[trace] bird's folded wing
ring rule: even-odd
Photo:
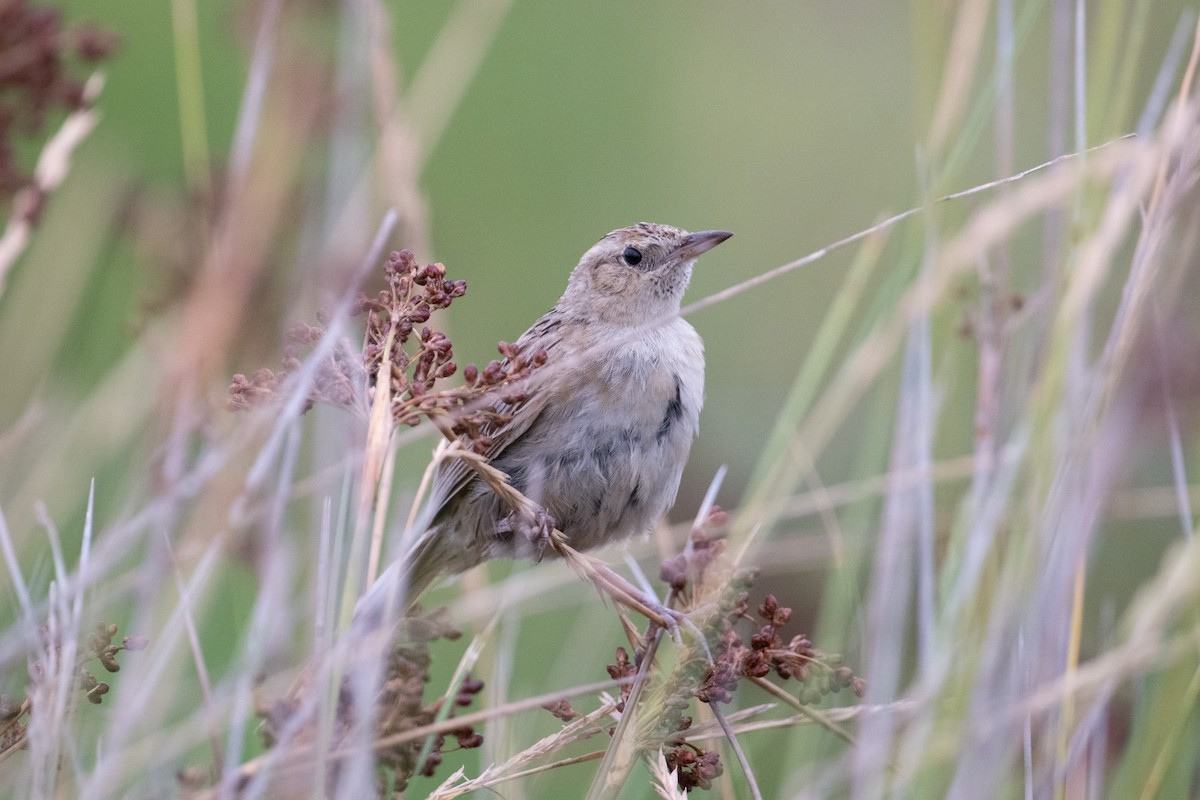
[[[501,425],[484,427],[483,433],[492,440],[483,455],[490,461],[495,458],[529,429],[544,410],[553,393],[545,388],[561,378],[560,372],[566,365],[554,356],[565,356],[557,346],[561,341],[551,312],[528,330],[515,344],[525,353],[540,347],[546,349],[550,357],[546,364],[535,370],[517,387],[525,399],[517,403],[495,402],[494,409],[504,415],[511,415],[509,421]],[[440,466],[431,491],[426,519],[432,522],[451,499],[461,492],[474,476],[474,471],[466,461],[460,458],[451,458]],[[509,395],[511,387],[501,392]]]

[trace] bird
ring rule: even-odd
[[[678,313],[697,258],[734,235],[724,230],[687,231],[667,225],[643,222],[609,232],[581,256],[558,302],[514,343],[520,352],[545,351],[546,365],[532,372],[507,422],[490,433],[486,456],[515,488],[543,509],[538,520],[521,519],[462,459],[446,458],[435,476],[420,531],[407,551],[388,568],[356,605],[353,626],[366,631],[410,604],[439,577],[460,573],[493,558],[541,560],[550,529],[558,528],[576,550],[587,550],[650,531],[673,504],[698,425],[704,398],[705,363],[700,334]]]

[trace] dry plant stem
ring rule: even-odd
[[[194,602],[168,536],[164,533],[164,547],[172,565],[182,608],[182,616],[204,707],[211,726],[209,733],[209,743],[213,756],[213,778],[218,781],[225,758],[216,721],[218,717],[214,705],[211,681],[203,655],[203,651],[193,611]]]
[[[1065,675],[1036,690],[1029,696],[984,725],[970,730],[968,736],[971,741],[983,741],[998,728],[1026,718],[1056,713],[1065,698],[1071,695],[1086,700],[1105,690],[1106,685],[1166,669],[1185,659],[1193,659],[1200,644],[1200,631],[1194,630],[1154,649],[1142,641],[1124,645],[1084,664],[1072,675]],[[951,761],[957,757],[964,743],[958,738],[944,740],[934,743],[928,764]],[[929,702],[925,700],[897,701],[913,711]]]
[[[733,750],[746,779],[748,788],[754,800],[762,800],[762,795],[747,758],[735,733],[730,726],[718,703],[714,701],[708,704],[710,709],[725,735],[728,742]]]
[[[803,715],[840,738],[848,744],[852,746],[856,744],[854,737],[844,729],[822,714],[810,707],[805,705],[786,691],[772,682],[764,678],[749,677],[753,683],[795,709]]]
[[[423,168],[440,140],[449,122],[491,48],[512,5],[512,0],[460,0],[439,32],[410,83],[405,96],[405,104],[411,113],[411,118],[419,127],[419,136],[415,138],[415,160],[418,173]]]
[[[318,365],[335,350],[344,321],[348,319],[353,298],[373,267],[378,263],[387,240],[396,227],[396,212],[390,209],[382,220],[366,256],[343,292],[330,317],[333,321],[304,362],[301,370],[293,376],[293,391],[279,412],[267,443],[261,447],[246,481],[245,497],[260,491],[283,446],[288,427],[287,423],[297,419],[303,412],[304,403],[315,377]]]
[[[6,228],[0,239],[0,298],[4,293],[8,272],[28,246],[36,218],[36,213],[50,193],[61,185],[69,172],[73,153],[87,137],[99,121],[99,114],[92,105],[105,83],[101,73],[94,73],[85,83],[81,107],[67,116],[59,130],[44,146],[38,159],[32,184],[19,192],[14,200]]]
[[[396,50],[391,38],[392,21],[382,1],[374,0],[363,5],[368,18],[370,85],[375,121],[379,131],[376,153],[377,167],[363,173],[363,182],[376,175],[381,177],[382,189],[391,205],[400,212],[403,237],[409,248],[424,258],[430,253],[428,213],[419,185],[421,167],[418,155],[420,147],[413,117],[408,111],[406,102],[400,100],[399,64],[395,56]]]
[[[776,704],[765,704],[740,711],[727,717],[730,721],[732,729],[739,734],[786,728],[814,723],[814,718],[807,714],[796,714],[783,718],[753,721],[741,721],[776,708]],[[862,705],[827,709],[827,719],[835,721],[850,721],[881,713],[902,715],[909,719],[914,712],[922,708],[922,704],[914,700],[898,700],[880,705]],[[698,742],[723,739],[725,735],[720,726],[712,723],[701,723],[688,730],[687,742]]]
[[[604,759],[593,780],[588,797],[600,796],[608,787],[605,783],[613,770],[626,734],[631,725],[635,724],[636,712],[642,691],[648,679],[650,669],[654,664],[657,650],[666,629],[652,618],[644,636],[638,636],[631,623],[622,614],[622,622],[635,652],[641,650],[641,662],[628,696],[625,701],[624,711],[614,732],[612,740],[604,755]],[[714,477],[692,525],[693,532],[699,530],[710,512],[726,470],[723,466]],[[672,589],[667,599],[665,608],[672,609],[679,596],[678,590]],[[712,656],[701,632],[697,630],[697,638],[712,662]],[[689,552],[694,544],[690,536],[685,547]]]
[[[809,254],[706,297],[681,309],[680,315],[685,316],[716,304],[821,259],[835,251],[870,237],[924,211],[924,206],[909,209],[825,246]],[[970,188],[938,198],[934,203],[943,203],[963,198],[1021,180],[1035,173],[1052,167],[1060,163],[1076,159],[1081,153],[1065,154],[1010,176],[980,184]],[[1129,133],[1088,149],[1083,153],[1091,153],[1102,150],[1122,141],[1133,138],[1135,134]]]
[[[653,607],[646,602],[646,598],[639,589],[597,558],[576,551],[567,544],[565,536],[557,529],[551,533],[551,544],[559,555],[578,574],[616,602],[639,613],[656,625],[670,631],[676,631],[683,617],[663,606]]]
[[[391,433],[379,480],[380,483],[374,511],[369,562],[366,582],[369,586],[377,577],[382,550],[382,543],[385,537],[388,523],[388,514],[394,482],[395,463],[398,451],[394,427]],[[420,492],[417,497],[421,498]]]
[[[636,652],[644,647],[642,658],[642,665],[634,679],[626,708],[630,708],[638,696],[648,677],[649,673],[648,668],[653,662],[662,639],[662,635],[666,628],[651,619],[644,635],[640,635],[623,616],[622,621],[626,623],[626,629],[629,640]],[[679,595],[672,589],[666,604],[668,608],[673,606]]]
[[[490,778],[486,780],[477,780],[470,783],[470,788],[455,787],[448,793],[438,792],[430,796],[430,800],[456,797],[466,792],[489,787],[502,783],[539,774],[563,767],[584,763],[602,758],[605,751],[595,751],[582,755],[568,758],[519,771]]]
[[[825,486],[821,492],[812,491],[790,496],[778,502],[760,503],[740,509],[738,513],[777,513],[781,519],[794,520],[818,513],[825,507],[835,509],[867,499],[878,497],[890,487],[906,488],[926,482],[941,483],[971,478],[975,465],[975,455],[965,455],[934,463],[927,469],[914,468],[888,471],[878,476]],[[1138,509],[1133,507],[1136,501],[1144,497],[1157,513],[1174,514],[1174,496],[1170,488],[1158,490],[1149,489],[1120,493],[1117,498],[1125,504],[1125,516],[1138,517]],[[489,587],[477,597],[464,598],[467,602],[460,610],[465,619],[488,619],[494,606],[493,587]],[[571,579],[556,573],[537,572],[536,579],[539,589],[546,591]],[[999,450],[993,466],[997,468],[1014,463],[1019,453],[1018,448],[1007,446]],[[682,522],[668,528],[672,540],[682,539],[694,523]],[[522,590],[535,580],[535,573],[522,573],[521,585]],[[748,548],[744,545],[734,556],[734,563],[744,563]],[[1200,487],[1194,487],[1195,502],[1200,506]],[[507,582],[496,585],[504,588]]]
[[[433,456],[423,473],[422,478],[411,503],[409,513],[403,533],[403,544],[407,545],[417,533],[416,529],[417,521],[425,498],[435,478],[438,466],[446,457],[450,445],[443,439],[435,449]],[[393,453],[398,449],[393,436],[394,447]]]
[[[378,739],[372,743],[373,748],[379,750],[449,732],[463,727],[476,725],[498,717],[502,717],[545,706],[562,700],[620,687],[633,682],[633,678],[618,680],[606,680],[523,699],[499,707],[480,710]],[[243,763],[238,771],[238,781],[243,782],[252,778],[263,768],[279,769],[310,764],[314,754],[313,747],[307,745],[291,749],[284,758],[278,758],[269,752]],[[197,800],[216,797],[219,790],[215,789],[198,796]],[[333,758],[347,754],[336,750],[327,755]]]
[[[606,751],[605,758],[593,782],[589,796],[595,796],[602,791],[601,777],[606,776],[611,772],[623,736],[633,722],[642,689],[646,682],[665,628],[651,619],[645,635],[641,638],[645,643],[645,648],[641,655],[641,663],[625,703],[625,710],[613,734],[613,739]],[[716,495],[725,473],[723,466],[714,477],[692,525],[692,531],[698,531],[711,511]],[[678,590],[672,589],[666,601],[666,608],[673,607],[679,596]],[[636,651],[641,648],[635,640],[632,627],[623,617],[630,640]],[[697,631],[697,638],[712,663],[713,657],[701,632]],[[690,552],[694,542],[690,536],[685,547],[685,552]],[[749,775],[748,763],[744,763],[745,771]]]
[[[484,642],[490,639],[500,618],[501,614],[497,613],[484,631],[474,638],[462,656],[442,696],[439,710],[434,724],[444,723],[451,719],[451,714],[455,707],[454,699],[477,662],[482,651]],[[417,759],[418,764],[424,763],[433,749],[436,736],[431,733],[426,738]],[[456,720],[459,726],[464,725],[460,720]]]
[[[821,454],[855,402],[885,369],[910,322],[944,296],[957,276],[996,243],[1003,240],[1028,218],[1057,204],[1074,193],[1085,179],[1101,179],[1130,172],[1141,177],[1165,154],[1175,153],[1185,142],[1178,128],[1166,127],[1164,133],[1149,142],[1116,146],[1111,141],[1103,157],[1089,158],[1086,170],[1057,171],[1019,187],[1002,201],[988,204],[972,215],[965,228],[938,251],[938,265],[928,279],[913,285],[900,296],[894,311],[879,321],[847,360],[825,390],[804,423],[800,436],[812,452]],[[1064,301],[1062,319],[1076,319],[1080,301],[1088,297],[1099,275],[1097,260],[1105,251],[1092,249]],[[1116,220],[1106,229],[1105,244],[1110,244],[1125,220]],[[740,520],[731,538],[737,542],[755,520]]]
[[[25,698],[18,712],[7,722],[0,726],[0,737],[16,725],[21,718],[29,713],[32,707],[31,699]],[[12,740],[7,748],[0,752],[0,763],[2,763],[13,754],[23,749],[27,742],[27,732],[23,732]]]
[[[379,514],[381,506],[385,514],[388,503],[387,483],[381,481],[388,457],[395,424],[391,413],[392,399],[392,382],[388,380],[378,380],[375,386],[367,435],[357,518],[361,527],[365,528],[368,518],[376,520],[372,530],[366,576],[366,584],[370,585],[377,576],[382,548],[383,528]],[[392,370],[391,356],[395,335],[395,322],[392,321],[383,351],[379,374],[390,375]],[[365,530],[356,530],[355,538],[365,534]],[[359,587],[348,584],[349,590],[357,592]]]
[[[627,697],[619,720],[613,732],[611,741],[605,750],[603,761],[594,776],[587,796],[588,800],[605,796],[605,792],[613,787],[607,782],[618,772],[623,776],[628,770],[628,766],[617,765],[617,759],[622,756],[622,746],[626,744],[626,732],[636,724],[636,710],[640,701],[661,635],[661,629],[658,635],[651,638]]]
[[[508,759],[505,763],[488,767],[478,777],[456,785],[451,784],[461,773],[447,780],[430,797],[445,800],[519,777],[544,771],[551,768],[593,759],[599,756],[590,754],[581,758],[572,758],[527,770],[521,768],[535,759],[556,751],[570,744],[605,732],[605,728],[597,723],[615,712],[616,704],[609,701],[591,712],[570,722],[560,730],[549,735]]]
[[[1193,45],[1179,90],[1177,103],[1181,107],[1185,106],[1187,102],[1200,59],[1200,19],[1198,19],[1193,39]],[[1155,179],[1148,210],[1146,216],[1152,217],[1157,209],[1167,180],[1167,173],[1170,163],[1167,159],[1163,159]]]
[[[429,735],[443,733],[464,726],[473,726],[497,718],[544,706],[559,701],[633,684],[634,678],[615,680],[609,680],[578,686],[512,702],[500,707],[484,709],[466,714],[458,715],[449,720],[412,729],[380,739],[374,744],[380,748],[387,747],[423,738]]]
[[[367,535],[368,520],[375,519],[368,551],[366,582],[371,583],[377,571],[382,539],[378,513],[381,505],[386,513],[391,482],[381,481],[381,476],[386,470],[394,428],[390,412],[391,402],[391,381],[379,381],[374,390],[363,459],[354,537],[355,552],[361,553],[362,541]],[[325,333],[317,347],[310,355],[299,382],[310,380],[317,364],[336,346],[337,326],[333,325]],[[377,261],[384,244],[396,224],[396,212],[389,209],[376,234],[363,265],[372,265]],[[340,301],[332,320],[344,320],[354,293],[367,271],[361,267]],[[352,575],[345,585],[347,593],[342,612],[348,619],[358,590],[357,580]],[[395,332],[393,323],[383,354],[383,374],[390,374],[391,345]],[[298,390],[290,402],[295,409],[308,392]],[[376,515],[370,514],[371,508],[376,508]]]
[[[359,513],[355,517],[364,528],[373,508],[378,516],[380,511],[377,501],[386,499],[382,491],[383,483],[379,480],[383,473],[395,424],[391,416],[391,380],[377,380],[371,403],[371,421],[367,424],[366,458],[362,468],[362,480],[359,490]],[[366,584],[373,583],[379,571],[379,554],[383,548],[383,536],[375,535],[382,533],[377,526],[372,530],[370,556],[367,560]],[[393,320],[383,350],[383,362],[379,366],[379,374],[391,375],[391,349],[396,337],[396,324]],[[366,531],[355,531],[355,538]]]

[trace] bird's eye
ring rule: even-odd
[[[631,266],[635,266],[640,263],[643,257],[642,253],[636,248],[628,245],[623,252],[622,257],[627,264]]]

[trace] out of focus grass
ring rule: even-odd
[[[468,281],[470,291],[446,321],[462,360],[485,361],[555,300],[577,255],[605,231],[641,219],[738,233],[699,265],[688,300],[701,300],[914,206],[912,218],[689,316],[708,343],[708,405],[674,518],[689,520],[719,464],[731,466],[718,502],[731,512],[731,547],[761,569],[755,591],[776,593],[823,649],[841,651],[869,683],[863,712],[846,721],[854,747],[812,724],[740,734],[764,797],[1194,797],[1199,780],[1196,488],[1200,344],[1194,7],[1182,2],[781,4],[753,9],[613,3],[574,10],[539,2],[432,4],[195,4],[196,31],[184,25],[190,6],[69,3],[69,18],[106,24],[124,37],[98,105],[104,119],[77,155],[0,300],[0,505],[12,551],[0,587],[0,691],[22,697],[36,646],[15,587],[28,584],[38,625],[74,591],[84,530],[92,533],[80,627],[107,620],[151,639],[148,651],[126,654],[103,706],[34,714],[51,734],[0,762],[0,796],[164,796],[184,766],[212,777],[259,754],[252,699],[279,694],[312,647],[321,545],[352,529],[363,432],[347,415],[321,408],[300,419],[246,420],[223,410],[229,374],[277,363],[284,330],[345,290],[387,208],[400,212],[394,239]],[[471,638],[500,614],[479,661],[489,707],[602,679],[622,636],[612,611],[558,563],[490,566],[435,594]],[[486,726],[484,750],[461,753],[468,777],[528,747],[560,724],[539,710]],[[584,796],[595,761],[499,785],[505,797]],[[426,436],[398,449],[391,517],[400,528],[434,441]],[[631,547],[649,574],[681,544],[677,534]],[[955,200],[937,198],[1073,153],[1050,169]],[[750,796],[728,750],[723,796]],[[650,797],[648,773],[635,769],[620,796]],[[464,644],[435,652],[445,688]],[[449,757],[437,778],[416,781],[408,796],[424,796],[457,766]],[[770,700],[745,688],[735,708]],[[65,553],[64,575],[55,575],[52,541]]]

